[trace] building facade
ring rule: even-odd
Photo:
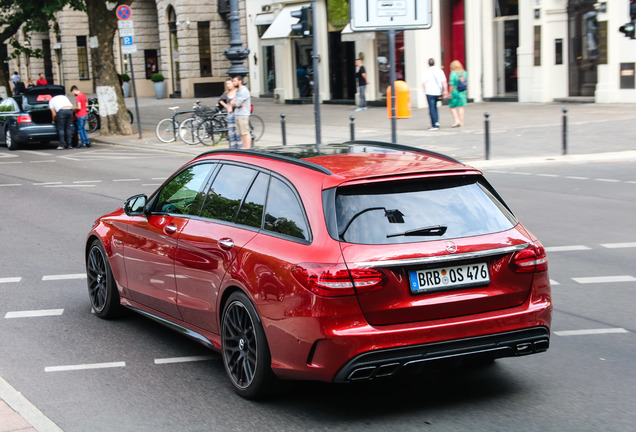
[[[603,103],[636,102],[634,83],[636,41],[625,37],[618,29],[629,20],[629,0],[602,1],[590,0],[430,0],[432,25],[429,29],[398,31],[395,40],[396,76],[410,86],[412,107],[427,106],[420,80],[431,57],[448,73],[450,61],[458,59],[468,71],[468,98],[473,101],[500,100],[527,102],[547,102],[567,98]],[[314,78],[318,75],[321,102],[354,104],[356,96],[354,59],[363,58],[369,83],[366,90],[366,99],[380,103],[385,99],[389,80],[389,40],[386,31],[353,32],[349,24],[348,0],[316,0],[315,16],[317,24],[310,37],[294,36],[291,26],[298,21],[290,13],[310,4],[307,0],[240,0],[242,42],[251,51],[245,65],[249,68],[249,86],[254,96],[271,97],[282,103],[300,103],[312,101]],[[136,53],[132,54],[132,65],[127,55],[118,54],[117,63],[121,73],[134,72],[138,95],[153,95],[150,77],[155,71],[165,75],[169,95],[176,97],[203,97],[220,95],[230,64],[222,54],[229,46],[228,0],[135,0],[132,5]],[[31,37],[31,43],[45,52],[44,59],[19,58],[4,64],[12,71],[19,70],[23,77],[44,73],[53,82],[79,86],[85,93],[93,90],[89,32],[85,14],[67,9],[62,12],[48,34]],[[313,37],[318,39],[318,74],[313,71]],[[116,36],[115,51],[121,54],[122,40]],[[429,0],[419,0],[417,4],[426,5]]]

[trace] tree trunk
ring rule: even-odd
[[[21,23],[12,23],[11,25],[3,27],[0,33],[0,43],[4,44],[9,39],[19,30]],[[5,86],[7,91],[7,95],[11,95],[13,90],[13,89],[10,83],[10,77],[5,75],[5,71],[3,67],[0,67],[0,86]]]
[[[89,25],[89,32],[91,39],[90,46],[95,46],[94,38],[97,39],[97,47],[91,49],[93,75],[96,91],[99,101],[101,123],[99,132],[103,135],[131,135],[133,131],[124,101],[123,94],[114,60],[113,41],[117,28],[117,19],[115,9],[109,11],[106,6],[106,0],[85,0]],[[118,1],[117,4],[131,4],[132,0]]]

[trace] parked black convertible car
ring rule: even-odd
[[[45,85],[43,86],[33,86],[26,89],[24,94],[6,98],[0,102],[0,139],[11,151],[30,144],[47,144],[54,141],[56,147],[59,140],[56,126],[52,122],[52,115],[48,105],[51,98],[57,95],[65,94],[65,86],[55,85]],[[73,147],[77,146],[78,140],[77,130],[75,127],[73,137]]]

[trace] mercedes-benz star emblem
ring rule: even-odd
[[[450,241],[446,241],[445,244],[445,249],[447,252],[452,254],[453,253],[457,252],[457,246],[454,242]]]

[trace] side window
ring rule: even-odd
[[[235,221],[240,206],[257,172],[249,168],[229,164],[222,166],[213,183],[207,195],[201,216],[208,218],[231,222]]]
[[[297,197],[290,187],[278,179],[272,178],[269,191],[265,219],[265,229],[274,232],[306,240],[309,238],[309,231],[305,221],[304,213]]]
[[[180,173],[167,184],[163,188],[159,194],[155,207],[155,211],[165,213],[171,213],[189,215],[198,215],[200,210],[204,195],[202,191],[204,184],[215,164],[208,163],[191,166]]]
[[[269,179],[269,175],[260,172],[252,185],[244,202],[238,214],[237,223],[253,227],[260,228],[262,223],[262,219],[267,192],[267,188]]]

